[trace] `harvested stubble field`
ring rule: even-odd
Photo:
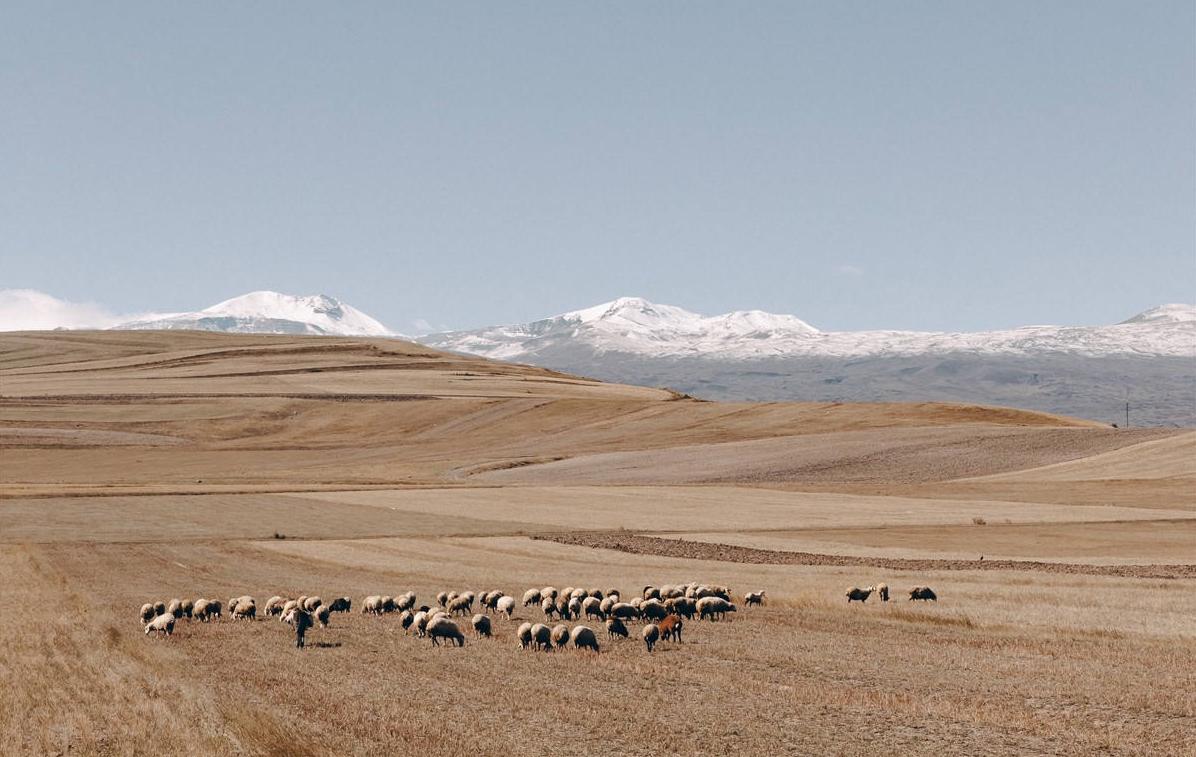
[[[9,753],[422,754],[763,753],[1196,754],[1196,504],[1191,431],[1116,431],[1045,414],[949,405],[720,404],[441,353],[397,341],[161,333],[65,333],[0,336],[0,732]],[[135,617],[140,603],[154,599],[315,594],[328,598],[414,590],[425,603],[440,589],[521,591],[531,586],[615,586],[632,595],[645,583],[728,583],[736,593],[766,588],[769,601],[720,623],[687,623],[682,644],[663,642],[651,656],[637,640],[602,642],[602,654],[522,652],[512,637],[519,618],[540,619],[541,612],[517,608],[515,621],[495,620],[496,638],[445,649],[403,634],[396,616],[336,615],[297,652],[289,627],[274,620],[178,624],[172,639],[147,639]],[[846,605],[844,589],[883,581],[894,588],[895,602]],[[939,591],[938,604],[907,603],[903,590],[921,583]]]

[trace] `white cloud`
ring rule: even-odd
[[[840,276],[857,277],[861,276],[865,273],[864,269],[858,266],[847,264],[843,264],[835,267],[834,272]]]
[[[26,289],[2,289],[0,293],[0,331],[45,330],[60,328],[76,329],[93,328],[106,328],[124,320],[101,306],[90,303],[77,303],[61,300],[39,291]]]

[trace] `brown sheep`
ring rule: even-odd
[[[683,624],[682,619],[676,615],[669,615],[659,623],[659,628],[662,638],[680,643]]]

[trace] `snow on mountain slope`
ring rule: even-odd
[[[1156,307],[1117,325],[1085,327],[1031,326],[1008,330],[965,333],[894,331],[822,332],[793,316],[751,311],[706,317],[675,306],[655,304],[640,298],[621,298],[614,301],[530,323],[427,335],[418,340],[431,346],[499,359],[529,359],[557,348],[583,349],[596,354],[623,353],[652,357],[705,357],[715,359],[751,359],[781,357],[867,357],[959,353],[1002,355],[1065,354],[1084,356],[1130,355],[1196,357],[1196,306],[1179,304]]]
[[[165,314],[119,324],[110,328],[119,330],[168,329],[188,329],[243,333],[266,333],[371,336],[396,336],[394,332],[363,312],[327,295],[295,296],[268,291],[256,291],[217,304],[198,312]]]

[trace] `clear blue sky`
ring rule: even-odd
[[[0,288],[27,287],[125,312],[198,308],[252,289],[333,294],[408,333],[417,319],[452,328],[527,320],[627,294],[710,313],[752,308],[794,313],[822,328],[975,329],[1033,323],[1106,323],[1161,302],[1196,300],[1196,3],[1182,2],[463,3],[3,3],[0,18]]]

